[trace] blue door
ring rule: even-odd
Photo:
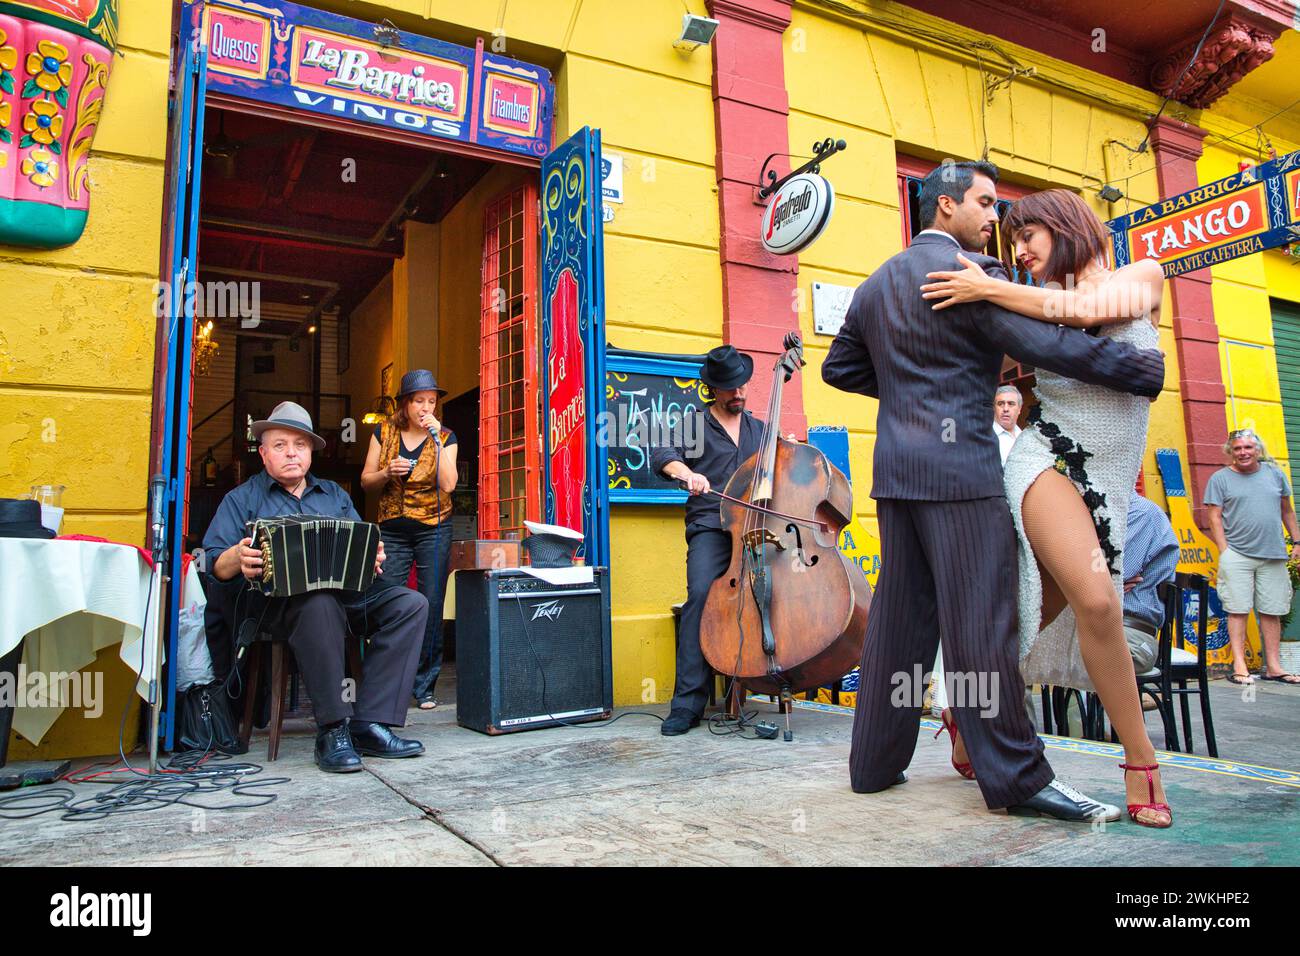
[[[165,278],[170,284],[169,294],[163,298],[166,324],[166,373],[161,400],[163,407],[160,467],[163,479],[165,544],[170,585],[164,592],[164,621],[167,668],[161,695],[162,713],[159,730],[167,750],[173,747],[175,738],[176,678],[173,663],[178,657],[179,614],[183,587],[182,566],[188,486],[189,439],[191,400],[192,347],[194,332],[194,296],[186,293],[196,278],[204,113],[206,97],[207,49],[196,41],[182,43],[172,119],[170,208],[171,220]],[[198,16],[196,7],[187,7],[182,18],[181,36],[195,36],[190,19]]]
[[[543,159],[541,174],[542,280],[541,299],[541,347],[546,521],[584,532],[583,554],[590,565],[609,566],[609,509],[604,446],[597,444],[606,431],[597,427],[599,414],[604,408],[605,354],[603,261],[603,224],[601,214],[601,155],[599,131],[585,127]]]

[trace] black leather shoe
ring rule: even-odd
[[[315,761],[320,769],[327,772],[346,773],[361,771],[363,766],[350,738],[346,720],[332,728],[318,732],[315,745]]]
[[[908,779],[905,772],[900,772],[896,778],[890,786],[896,786],[904,784],[908,781]]]
[[[378,723],[358,722],[354,720],[351,724],[351,737],[356,751],[363,755],[387,758],[399,758],[410,757],[423,753],[425,748],[420,741],[397,737],[388,726]]]
[[[673,736],[685,734],[692,728],[699,726],[701,718],[686,708],[673,708],[661,727],[661,734],[665,736]]]
[[[1097,820],[1112,822],[1119,820],[1122,813],[1118,807],[1099,803],[1059,780],[1054,780],[1022,804],[1006,808],[1009,815],[1046,816],[1065,821],[1091,823]]]

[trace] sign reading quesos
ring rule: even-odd
[[[817,174],[806,173],[789,178],[775,193],[769,201],[761,220],[761,237],[764,248],[773,254],[788,255],[796,253],[817,239],[829,223],[834,206],[834,191],[829,181]]]

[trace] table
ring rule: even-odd
[[[120,658],[137,674],[137,692],[147,699],[154,629],[146,620],[146,605],[149,601],[151,569],[136,548],[120,544],[69,540],[0,538],[0,659],[20,649],[24,674],[75,673],[92,662],[101,648],[121,643]],[[17,681],[9,689],[17,691],[12,727],[31,743],[38,745],[63,710],[39,685]],[[150,620],[155,612],[154,601],[148,608]]]

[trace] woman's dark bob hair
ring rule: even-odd
[[[1001,256],[1009,272],[1014,275],[1020,267],[1015,258],[1014,245],[1016,236],[1027,226],[1036,225],[1046,229],[1051,235],[1052,251],[1043,277],[1044,281],[1067,285],[1067,276],[1078,277],[1092,262],[1108,263],[1111,244],[1110,232],[1094,211],[1076,194],[1066,189],[1051,189],[1029,195],[1013,203],[1001,222]]]

